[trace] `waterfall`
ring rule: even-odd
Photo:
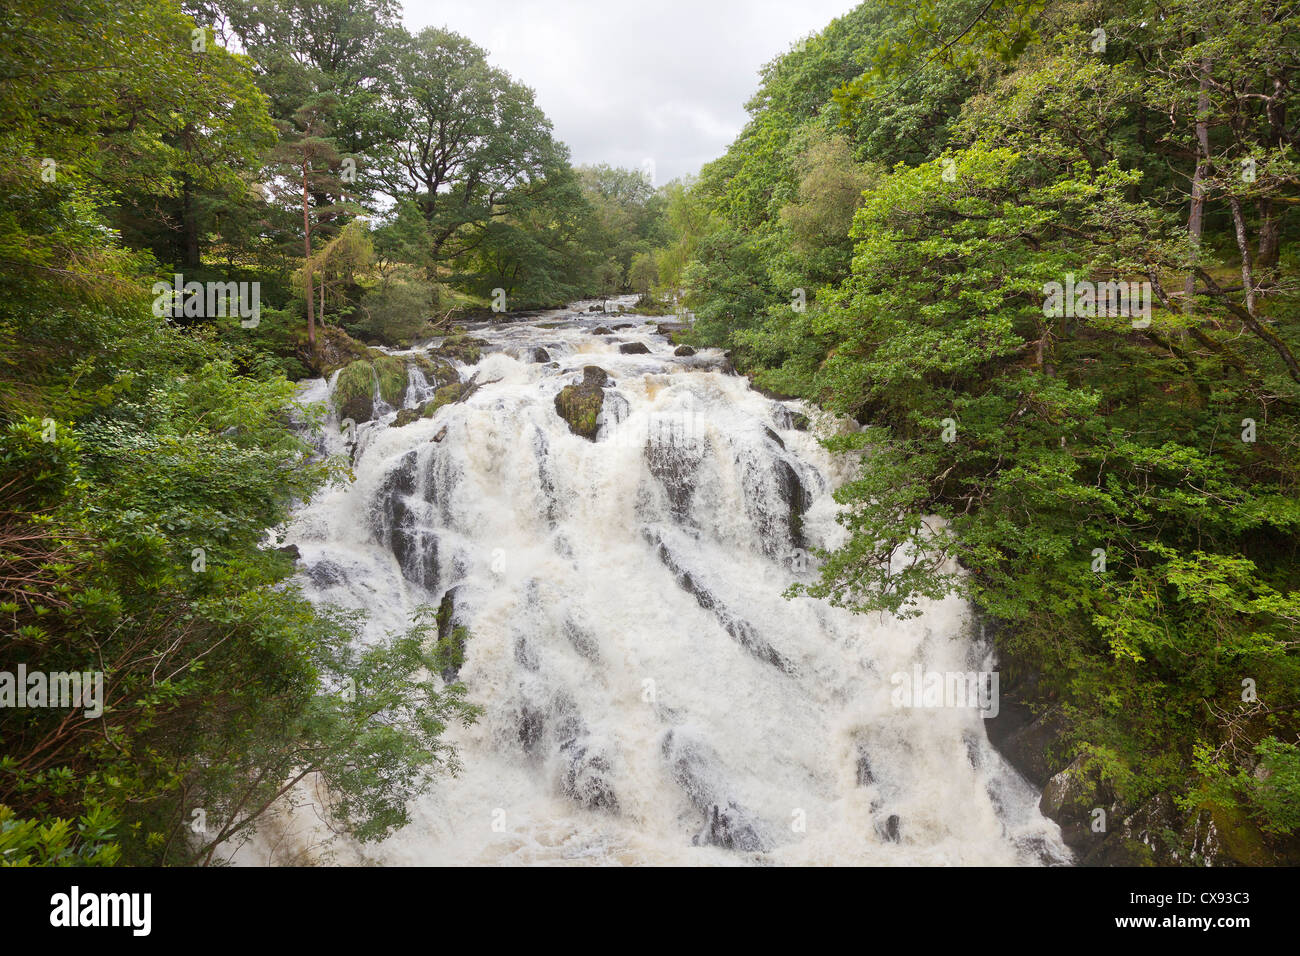
[[[751,389],[715,349],[683,356],[641,316],[591,315],[570,309],[470,331],[488,343],[475,367],[480,385],[469,399],[397,428],[386,405],[351,437],[330,426],[319,447],[337,452],[355,436],[354,483],[327,490],[297,513],[286,540],[300,548],[304,589],[313,602],[367,610],[372,635],[405,628],[416,606],[441,603],[470,634],[458,675],[483,713],[477,724],[448,731],[465,768],[458,778],[443,778],[411,807],[412,823],[381,843],[361,846],[336,838],[329,860],[392,864],[1029,864],[1070,862],[1056,825],[1038,813],[1038,793],[989,745],[978,708],[895,706],[893,674],[992,670],[990,651],[974,639],[969,607],[956,598],[926,603],[916,619],[851,614],[814,599],[782,597],[791,582],[816,578],[810,549],[841,543],[832,490],[866,462],[833,459],[812,431],[833,426],[796,402],[776,402]],[[301,811],[240,851],[239,863],[283,862],[327,836],[315,815]],[[588,365],[607,373],[594,441],[574,433],[555,407],[560,389],[582,382]],[[423,375],[411,373],[408,407],[433,394]],[[330,386],[321,380],[303,386],[306,399],[324,400]]]

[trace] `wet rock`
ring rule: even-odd
[[[583,372],[583,385],[591,387],[603,387],[608,383],[609,377],[607,372],[598,366],[589,365],[584,367]]]
[[[481,357],[481,349],[488,345],[488,341],[463,334],[453,334],[444,338],[442,342],[436,349],[432,350],[433,354],[445,359],[453,359],[467,365],[477,364]]]
[[[346,575],[341,566],[329,560],[323,560],[311,566],[307,570],[308,575],[317,587],[324,588],[346,583]]]
[[[413,450],[403,456],[399,464],[386,475],[376,495],[377,513],[374,519],[377,526],[377,538],[396,556],[404,577],[415,583],[434,590],[437,585],[438,571],[436,534],[422,529],[419,516],[411,503],[416,491],[417,452]]]
[[[420,415],[427,418],[433,416],[438,410],[446,405],[453,404],[465,394],[466,389],[470,387],[468,383],[457,382],[439,387],[434,393],[434,397],[423,405],[420,410]]]
[[[901,834],[900,830],[901,824],[900,817],[896,814],[891,814],[886,819],[882,825],[878,825],[877,829],[882,839],[888,842],[897,843],[901,841]]]
[[[869,786],[874,782],[874,778],[869,758],[865,752],[859,751],[859,755],[856,762],[855,769],[855,775],[857,786]]]
[[[460,382],[459,372],[451,362],[444,358],[422,354],[418,354],[410,357],[407,363],[417,368],[424,377],[427,383],[435,387]]]
[[[701,607],[712,612],[727,633],[748,652],[757,658],[776,667],[786,673],[794,673],[793,664],[777,651],[760,636],[752,625],[727,607],[700,581],[699,577],[684,567],[680,559],[671,551],[658,534],[647,529],[645,535],[663,564],[673,573],[679,586],[692,595]]]
[[[751,852],[767,850],[767,843],[756,824],[750,820],[750,814],[734,801],[719,793],[717,784],[720,762],[709,747],[671,729],[665,736],[661,749],[674,782],[681,787],[693,806],[705,814],[704,827],[692,838],[693,845],[714,845],[725,849]]]
[[[516,722],[518,739],[525,752],[531,755],[535,755],[544,734],[545,726],[545,718],[542,712],[527,705],[523,705],[520,709]]]
[[[419,408],[403,408],[399,410],[395,419],[392,424],[392,427],[403,427],[415,421],[419,420],[422,415],[423,407]]]
[[[593,305],[588,308],[588,313],[599,313],[603,311],[601,306],[597,305]]]
[[[983,721],[990,741],[1011,764],[1037,787],[1043,788],[1061,765],[1055,758],[1055,751],[1059,748],[1065,727],[1064,719],[1059,709],[1050,709],[1036,718],[1020,694],[1021,689],[1017,684],[1004,681],[999,689],[999,711],[997,716]]]
[[[707,447],[705,442],[672,441],[672,436],[655,435],[647,442],[644,452],[649,471],[660,483],[667,495],[673,516],[679,522],[685,522],[689,519],[691,502],[695,491],[698,470],[703,460]]]
[[[779,446],[783,451],[786,447],[784,442],[777,433],[770,428],[764,426],[765,433],[770,440]]]
[[[287,545],[276,549],[278,553],[288,556],[295,562],[301,560],[301,554],[297,545]]]
[[[584,384],[567,386],[558,393],[554,401],[556,412],[569,426],[571,433],[595,442],[599,424],[599,418],[604,402],[604,393],[601,387],[587,384],[584,380]]]
[[[533,363],[542,364],[548,363],[552,360],[549,353],[545,348],[539,347],[534,347],[531,351],[531,357],[530,361]]]
[[[621,354],[650,354],[650,349],[644,343],[636,342],[631,343],[624,343],[620,345],[619,350]]]
[[[612,326],[613,331],[618,331],[637,327],[631,323],[624,323]]]
[[[594,636],[589,631],[570,619],[566,619],[562,628],[564,634],[568,641],[581,656],[593,663],[600,663],[599,650]]]
[[[783,430],[794,430],[807,431],[811,425],[809,419],[805,414],[792,410],[780,403],[775,403],[773,407],[773,420],[776,427]]]
[[[679,357],[690,357],[695,355],[696,351],[693,347],[686,345],[680,345],[675,349],[673,355]]]
[[[709,808],[706,825],[693,839],[693,845],[712,845],[723,849],[753,852],[766,850],[766,846],[751,823],[746,821],[739,807],[729,802],[725,807],[715,804]]]
[[[606,756],[592,747],[588,742],[573,738],[562,744],[560,750],[569,758],[562,783],[563,791],[586,809],[618,813],[619,803],[609,779],[611,772],[610,762]]]
[[[540,666],[540,661],[536,649],[526,636],[520,634],[515,636],[514,649],[514,656],[516,661],[526,670],[537,672]]]
[[[612,334],[612,330],[603,326],[599,326],[591,330],[591,334],[596,335],[608,335]]]
[[[460,668],[463,664],[468,636],[468,630],[465,623],[466,619],[463,609],[457,607],[457,598],[462,586],[458,585],[447,590],[442,596],[436,616],[438,635],[435,651],[441,665],[440,674],[445,683],[453,683],[458,677]]]

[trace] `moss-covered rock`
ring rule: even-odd
[[[417,354],[410,357],[409,362],[420,370],[428,382],[436,387],[459,382],[460,376],[454,365],[449,361],[440,357],[434,357],[424,354]]]
[[[399,410],[393,423],[393,427],[403,427],[419,419],[422,413],[422,408],[404,408]]]
[[[467,386],[463,383],[456,382],[439,387],[435,392],[433,398],[422,407],[421,414],[425,417],[432,417],[438,409],[459,399],[464,393]]]
[[[454,333],[446,337],[440,346],[433,350],[436,355],[448,359],[453,359],[469,365],[478,363],[481,357],[481,349],[488,344],[485,340],[473,337],[463,333],[458,334]]]
[[[346,365],[339,374],[334,387],[332,398],[340,419],[350,419],[358,424],[370,421],[374,413],[375,374],[370,362],[365,360],[359,360]]]
[[[316,370],[323,376],[327,378],[340,369],[355,361],[369,358],[370,352],[367,347],[340,329],[333,327],[318,327],[317,332],[317,348],[314,355],[304,355],[304,364]]]
[[[391,406],[401,406],[409,381],[405,360],[401,358],[389,355],[382,355],[373,359],[372,364],[378,382],[380,397]]]
[[[555,398],[556,413],[568,423],[571,432],[592,441],[596,438],[598,418],[603,406],[604,394],[601,386],[585,383],[578,385],[570,385],[561,390]]]

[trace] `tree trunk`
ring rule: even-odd
[[[1189,235],[1197,249],[1196,255],[1199,260],[1199,250],[1203,229],[1203,220],[1206,197],[1204,182],[1208,174],[1209,156],[1208,130],[1209,102],[1209,79],[1211,60],[1207,55],[1202,57],[1196,121],[1197,157],[1192,183],[1192,195],[1188,226]],[[1185,281],[1184,294],[1184,313],[1191,316],[1195,281],[1195,273],[1189,273]]]
[[[1260,219],[1258,249],[1256,265],[1261,281],[1268,282],[1268,275],[1277,267],[1280,247],[1280,215],[1272,199],[1262,198],[1259,202],[1258,210]],[[1268,145],[1275,150],[1279,149],[1287,138],[1286,124],[1285,85],[1281,77],[1274,77],[1272,94],[1265,106],[1265,113],[1269,124]]]
[[[199,238],[199,228],[195,206],[193,184],[186,175],[182,180],[182,268],[187,269],[197,269],[201,267],[201,256]]]
[[[1278,263],[1280,247],[1280,218],[1275,205],[1271,199],[1260,199],[1258,204],[1259,218],[1259,235],[1256,262],[1262,280],[1266,281],[1267,275],[1275,269]]]
[[[1235,231],[1241,262],[1241,266],[1247,311],[1252,315],[1256,315],[1254,280],[1250,249],[1243,212],[1239,198],[1233,195],[1229,201],[1233,217]]]
[[[316,349],[316,340],[314,302],[311,271],[311,232],[308,172],[309,165],[305,156],[303,162],[303,207],[305,260],[304,265],[304,277],[308,326],[308,348],[314,353]]]

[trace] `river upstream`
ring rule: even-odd
[[[469,636],[458,678],[483,712],[477,724],[448,731],[465,769],[440,781],[412,806],[412,823],[381,843],[360,845],[332,836],[308,807],[281,816],[236,854],[239,863],[790,865],[1026,865],[1070,862],[1056,825],[1037,811],[1038,794],[989,744],[978,708],[898,707],[892,698],[894,673],[981,671],[994,667],[962,601],[927,602],[920,617],[856,616],[812,599],[781,596],[790,582],[814,579],[808,550],[842,540],[831,492],[860,462],[836,461],[818,442],[799,402],[776,402],[751,389],[715,350],[682,357],[644,316],[592,314],[575,308],[469,331],[489,343],[477,365],[460,370],[482,383],[469,399],[398,428],[388,405],[356,430],[355,483],[326,491],[298,512],[286,540],[301,551],[304,590],[314,602],[366,610],[373,636],[406,629],[418,605],[447,603]],[[574,433],[556,411],[555,396],[593,364],[609,374],[594,442]],[[404,405],[419,406],[433,389],[414,366]],[[327,401],[330,385],[322,379],[303,385],[306,399]],[[335,420],[324,439],[331,451],[346,443]],[[641,355],[619,350],[632,342],[647,346]]]

